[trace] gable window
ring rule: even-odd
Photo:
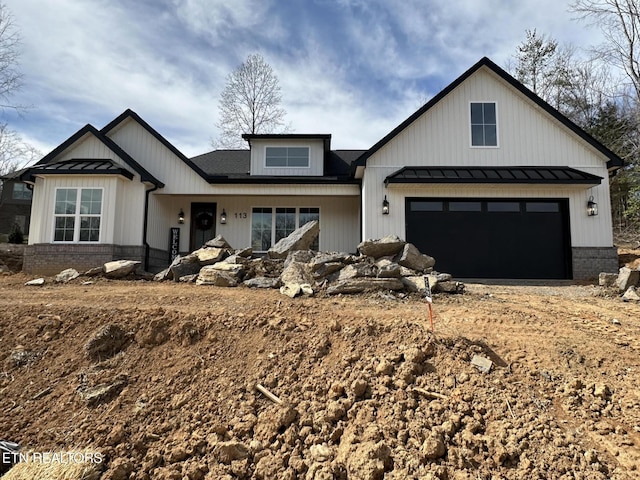
[[[102,195],[102,188],[57,188],[55,196],[54,225],[54,242],[98,242],[100,238]]]
[[[265,158],[265,166],[269,168],[293,167],[296,168],[309,168],[309,147],[266,147]]]
[[[319,221],[320,215],[319,208],[302,207],[298,208],[294,207],[280,207],[276,208],[258,207],[252,208],[251,233],[251,246],[255,252],[265,252],[281,239],[286,237],[296,229],[313,220]],[[317,238],[309,248],[317,251],[319,246],[319,242]]]
[[[25,183],[14,183],[13,186],[12,198],[16,200],[31,200],[32,196],[32,192]]]
[[[497,136],[497,125],[496,104],[493,102],[472,102],[470,105],[471,131],[471,146],[482,146],[495,147],[498,145]]]

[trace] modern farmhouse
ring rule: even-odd
[[[100,130],[87,124],[24,173],[20,179],[34,185],[30,232],[24,267],[26,272],[55,273],[64,268],[86,269],[116,258],[138,259],[151,272],[167,267],[173,254],[191,251],[219,233],[235,248],[251,247],[260,253],[309,220],[319,220],[321,233],[316,247],[321,250],[354,252],[360,240],[394,234],[413,242],[420,250],[436,258],[436,269],[463,278],[583,279],[617,269],[609,202],[609,179],[623,164],[622,160],[485,57],[368,150],[332,150],[330,134],[243,135],[249,150],[218,150],[189,159],[134,112],[129,109]]]

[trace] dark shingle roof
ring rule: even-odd
[[[20,178],[27,181],[34,181],[34,176],[38,174],[54,174],[65,175],[82,174],[119,175],[132,180],[134,176],[132,172],[118,165],[110,159],[75,159],[44,164],[39,164],[26,170]]]
[[[489,183],[512,184],[580,184],[595,185],[601,183],[602,177],[568,167],[542,167],[536,166],[514,167],[463,167],[441,166],[431,166],[429,167],[405,167],[386,177],[385,184],[392,183]]]

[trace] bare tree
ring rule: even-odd
[[[589,21],[600,28],[606,40],[606,44],[597,47],[597,51],[607,63],[610,63],[622,68],[631,81],[635,92],[636,99],[640,101],[640,7],[637,0],[577,0],[570,6],[570,10],[579,15],[581,19]]]
[[[11,95],[22,86],[22,75],[18,69],[20,50],[19,52],[20,38],[19,33],[15,27],[12,15],[4,4],[0,2],[0,108],[4,109],[8,108],[15,109],[21,108],[15,105],[10,102]]]
[[[217,125],[221,132],[219,138],[213,145],[225,148],[244,148],[245,144],[240,136],[245,133],[277,133],[284,125],[285,110],[280,105],[282,98],[278,79],[271,67],[260,54],[252,54],[233,72],[228,76],[226,86],[221,95],[219,106],[219,121]]]

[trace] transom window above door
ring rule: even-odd
[[[496,102],[471,102],[470,107],[471,139],[471,145],[475,147],[498,147],[497,124]]]
[[[309,161],[309,147],[266,147],[265,156],[265,166],[269,168],[291,167],[296,168],[307,168],[310,166]]]

